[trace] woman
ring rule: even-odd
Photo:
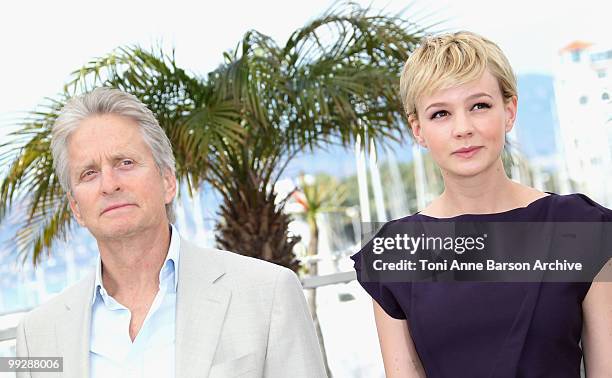
[[[353,256],[359,282],[373,298],[375,319],[387,377],[580,377],[580,363],[583,353],[588,377],[612,377],[612,282],[529,283],[499,282],[403,282],[384,283],[361,280],[361,251]],[[506,133],[512,129],[517,113],[516,79],[506,58],[497,45],[474,33],[460,32],[426,39],[407,61],[400,82],[402,100],[415,141],[428,150],[441,171],[445,187],[443,193],[424,209],[399,221],[431,222],[438,221],[612,221],[612,212],[581,194],[561,195],[545,193],[510,180],[504,170],[501,157]]]

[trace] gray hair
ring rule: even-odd
[[[165,169],[169,169],[174,176],[176,172],[175,160],[172,150],[171,143],[152,112],[135,96],[113,88],[99,87],[90,92],[69,100],[61,111],[52,128],[51,147],[54,168],[59,180],[60,184],[66,193],[71,191],[68,160],[68,143],[70,136],[79,126],[81,122],[88,117],[96,115],[114,114],[132,119],[139,125],[145,143],[150,147],[152,155],[157,166],[162,174]],[[175,216],[172,202],[166,205],[166,212],[169,222],[175,222]]]

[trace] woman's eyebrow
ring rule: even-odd
[[[480,92],[471,95],[466,98],[466,100],[470,100],[481,97],[485,96],[490,98],[493,99],[493,97],[487,93],[485,92]],[[439,102],[431,104],[425,109],[426,112],[429,108],[438,106],[441,107],[446,106],[449,104],[442,102]]]
[[[471,95],[467,97],[467,100],[469,100],[477,98],[484,96],[488,97],[492,99],[494,98],[486,92],[480,92]]]

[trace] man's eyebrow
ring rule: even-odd
[[[470,100],[481,97],[485,96],[490,98],[493,99],[493,97],[487,93],[485,92],[480,92],[471,95],[466,98],[466,100]],[[426,112],[429,108],[434,107],[443,107],[449,105],[446,103],[442,102],[439,102],[431,104],[425,109]]]
[[[91,169],[97,168],[99,164],[93,161],[89,161],[84,163],[76,166],[76,172],[81,173],[86,170]],[[114,162],[117,162],[135,154],[134,154],[129,151],[125,151],[127,152],[115,153],[111,155],[110,156],[110,160]]]
[[[110,156],[110,160],[114,162],[117,162],[124,159],[134,156],[135,154],[129,151],[125,151],[127,152],[115,153]]]
[[[84,171],[90,169],[94,168],[98,165],[95,162],[91,161],[87,162],[86,163],[77,165],[76,170],[79,174]]]

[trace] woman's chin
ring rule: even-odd
[[[458,167],[459,166],[454,166],[447,170],[450,174],[454,176],[467,177],[472,177],[476,176],[481,173],[484,172],[485,168],[482,164],[471,164],[469,165],[465,165]]]

